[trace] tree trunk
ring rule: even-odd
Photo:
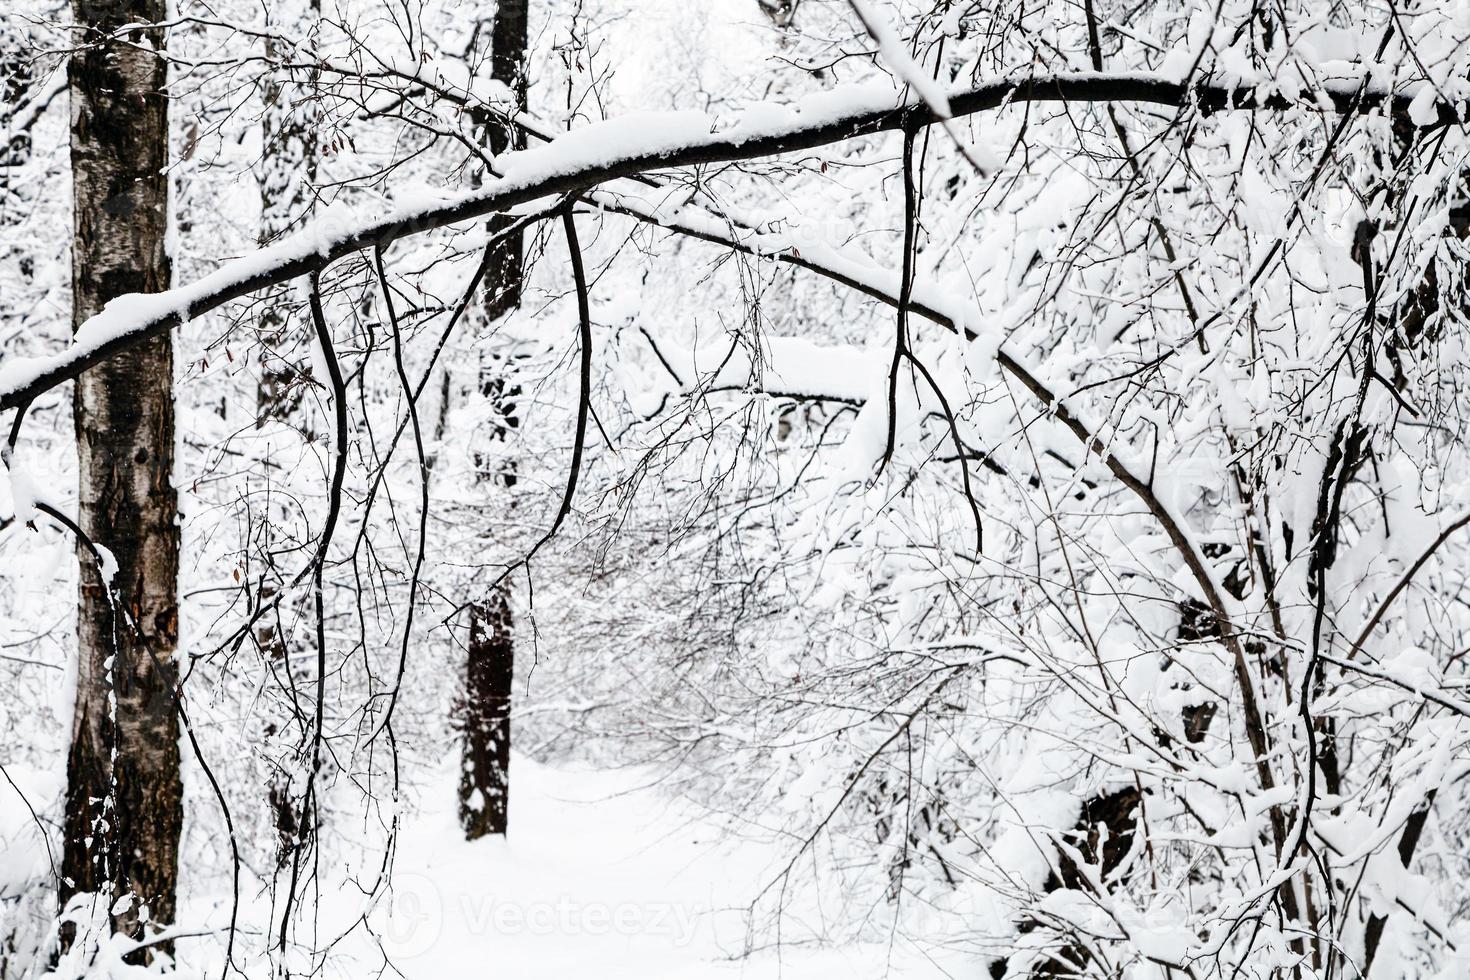
[[[82,532],[112,555],[112,597],[90,552],[79,545],[78,675],[68,778],[61,902],[88,891],[112,908],[113,929],[137,938],[145,923],[163,925],[173,922],[182,807],[177,718],[174,708],[178,552],[177,497],[171,482],[174,454],[172,338],[164,334],[84,372],[75,385],[74,419],[79,461],[79,521]],[[167,289],[171,269],[164,245],[168,218],[166,64],[148,51],[164,47],[162,30],[135,30],[124,40],[97,41],[100,34],[130,23],[163,21],[165,0],[72,0],[75,22],[89,29],[88,45],[72,56],[69,67],[74,211],[73,278],[75,327],[117,295]]]
[[[491,71],[493,79],[506,85],[514,95],[516,107],[524,109],[527,98],[526,51],[528,36],[528,0],[500,0],[495,15],[491,44]],[[487,317],[493,321],[520,305],[524,276],[524,256],[522,235],[513,234],[503,237],[491,246],[490,262],[486,277]],[[498,156],[510,150],[525,148],[524,136],[520,129],[492,120],[487,126],[486,138],[492,156]],[[494,215],[488,224],[493,238],[515,223],[515,218],[505,215]]]
[[[465,746],[460,788],[460,819],[468,840],[507,832],[508,817],[512,690],[514,677],[513,619],[508,585],[503,582],[493,587],[487,600],[471,604],[465,689],[460,712]],[[507,383],[504,377],[504,360],[501,369],[488,372],[480,389],[501,415],[492,437],[503,442],[518,425],[516,401],[521,388]],[[504,462],[498,476],[503,486],[514,487],[517,477],[513,462]]]
[[[460,789],[460,820],[468,840],[507,832],[508,819],[510,730],[510,707],[514,660],[511,612],[505,588],[496,588],[485,602],[471,606],[466,682],[461,721],[465,743]]]
[[[468,840],[507,832],[509,792],[510,710],[514,670],[513,620],[507,584],[501,582],[484,601],[471,605],[466,680],[461,715],[465,752],[459,791],[461,823]],[[486,274],[485,316],[490,322],[503,316],[520,305],[524,276],[524,251],[520,234],[503,234],[514,218],[497,215],[490,222],[491,235],[505,235],[492,245]],[[527,0],[500,0],[495,16],[491,44],[492,77],[510,87],[520,108],[526,103]],[[501,358],[481,375],[481,392],[492,401],[501,420],[494,437],[503,441],[517,424],[515,399],[520,392],[502,376],[509,359]],[[524,145],[523,136],[512,127],[492,120],[486,122],[487,139],[493,156]],[[498,477],[507,488],[516,482],[514,464],[505,463]]]

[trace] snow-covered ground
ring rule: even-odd
[[[508,838],[465,842],[457,824],[452,767],[436,775],[405,819],[393,872],[394,891],[368,915],[383,952],[360,927],[333,950],[328,975],[376,975],[386,951],[391,964],[383,975],[425,980],[482,974],[522,980],[596,976],[602,980],[691,980],[735,978],[798,980],[951,977],[970,973],[955,962],[944,964],[903,942],[834,946],[804,941],[748,952],[746,908],[791,855],[772,845],[733,840],[715,820],[658,788],[647,770],[602,771],[546,767],[519,756],[514,760],[511,832]],[[322,896],[318,925],[323,938],[348,930],[365,903],[358,889],[348,886]],[[208,975],[218,969],[217,938],[183,940],[178,951],[183,965]],[[217,921],[227,908],[217,892],[186,897],[181,922]],[[245,929],[257,935],[267,912],[263,903],[244,908]],[[790,934],[799,933],[808,917],[792,906]],[[364,877],[345,868],[323,869],[323,878]],[[252,977],[269,973],[267,962],[240,963]]]
[[[858,978],[890,974],[905,977],[948,975],[896,952],[890,965],[885,947],[803,948],[743,955],[747,937],[745,907],[780,867],[778,853],[757,843],[730,844],[717,826],[647,784],[648,772],[559,771],[516,759],[510,838],[467,843],[459,833],[451,793],[441,793],[406,833],[398,863],[395,902],[384,934],[396,965],[413,980],[437,980],[480,964],[510,978],[566,978],[594,967],[599,977],[683,980],[705,977]]]

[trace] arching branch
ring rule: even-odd
[[[715,133],[703,131],[708,121],[685,114],[668,114],[668,126],[655,125],[646,117],[575,131],[548,146],[527,153],[511,175],[434,207],[403,209],[360,222],[326,214],[299,235],[231,262],[196,282],[157,294],[122,296],[82,326],[69,349],[52,356],[13,361],[0,368],[0,410],[15,408],[118,353],[242,296],[322,270],[331,262],[358,251],[489,214],[505,212],[547,196],[579,192],[607,181],[667,168],[752,160],[820,147],[856,137],[931,125],[940,121],[918,101],[896,106],[868,103],[825,113],[802,113],[775,125],[742,126]],[[1258,100],[1255,86],[1231,85],[1207,79],[1187,83],[1150,73],[1079,72],[1002,78],[950,96],[951,112],[957,117],[1026,102],[1129,102],[1177,107],[1191,104],[1204,113],[1230,109],[1279,111],[1299,107],[1347,112],[1382,107],[1397,116],[1406,116],[1419,85],[1388,89],[1355,78],[1331,80],[1294,102],[1274,92]],[[1441,102],[1428,126],[1448,125],[1459,121],[1459,106]]]

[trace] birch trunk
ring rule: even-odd
[[[161,925],[174,921],[182,797],[175,707],[178,555],[177,498],[171,482],[174,454],[172,338],[164,334],[108,360],[79,377],[73,399],[79,467],[79,523],[85,534],[108,551],[115,563],[112,597],[89,551],[79,545],[78,672],[65,813],[62,904],[81,892],[95,893],[114,910],[113,929],[137,937],[146,923]],[[75,328],[119,294],[167,289],[171,270],[165,244],[168,217],[166,64],[147,49],[162,49],[163,31],[137,30],[124,40],[102,38],[125,24],[165,20],[165,0],[73,0],[73,15],[89,43],[72,56],[69,67],[74,208],[73,279]]]

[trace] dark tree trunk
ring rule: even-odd
[[[464,754],[459,793],[461,823],[468,839],[506,833],[508,822],[510,742],[510,709],[514,670],[513,621],[508,586],[501,582],[484,601],[471,605],[465,691],[461,708]],[[504,234],[514,219],[497,215],[490,220],[491,235],[504,235],[491,246],[485,282],[485,317],[492,322],[520,306],[524,276],[523,242],[520,233]],[[491,35],[491,76],[511,89],[520,108],[526,105],[527,0],[499,0]],[[501,358],[482,372],[481,391],[494,405],[500,420],[494,437],[503,442],[517,423],[515,400],[520,391],[503,376],[508,360]],[[495,120],[485,120],[486,136],[492,156],[525,145],[519,130]],[[515,485],[515,465],[505,462],[497,476],[506,487]]]
[[[513,93],[517,107],[524,108],[527,100],[526,50],[528,38],[528,0],[500,0],[496,9],[491,42],[491,78],[506,85]],[[490,262],[486,278],[487,300],[486,313],[490,320],[497,319],[520,305],[524,274],[524,255],[522,235],[512,234],[504,237],[491,246]],[[491,121],[487,126],[486,138],[492,156],[498,156],[510,150],[525,148],[524,135],[520,130],[499,121]],[[504,214],[491,217],[489,228],[493,237],[503,232],[517,220]]]
[[[486,600],[471,605],[465,688],[461,706],[461,723],[464,740],[464,755],[459,795],[461,823],[468,839],[506,833],[508,821],[511,721],[510,716],[514,670],[513,619],[508,585],[502,582],[494,586]],[[490,369],[482,380],[481,392],[495,407],[500,418],[491,437],[502,443],[518,425],[516,400],[520,394],[520,387],[506,382],[504,360],[500,360],[501,370]],[[514,462],[501,461],[498,479],[507,488],[514,486],[517,478]]]
[[[509,795],[510,709],[514,661],[511,612],[505,589],[496,589],[486,601],[471,606],[466,681],[461,721],[465,743],[460,789],[460,817],[467,839],[506,833]]]
[[[145,922],[164,926],[174,920],[178,846],[183,812],[175,706],[178,554],[177,499],[171,482],[174,454],[172,338],[164,334],[83,373],[75,387],[74,418],[79,460],[79,522],[83,531],[115,560],[112,598],[89,551],[78,547],[81,568],[78,625],[79,663],[65,814],[62,901],[90,891],[118,910],[111,920],[116,931],[138,937]],[[164,46],[162,31],[142,29],[123,41],[104,41],[73,54],[69,68],[74,209],[73,280],[75,326],[118,295],[167,289],[170,269],[164,243],[168,217],[166,64],[147,50]],[[72,0],[75,22],[89,29],[88,43],[126,24],[164,20],[165,0]]]

